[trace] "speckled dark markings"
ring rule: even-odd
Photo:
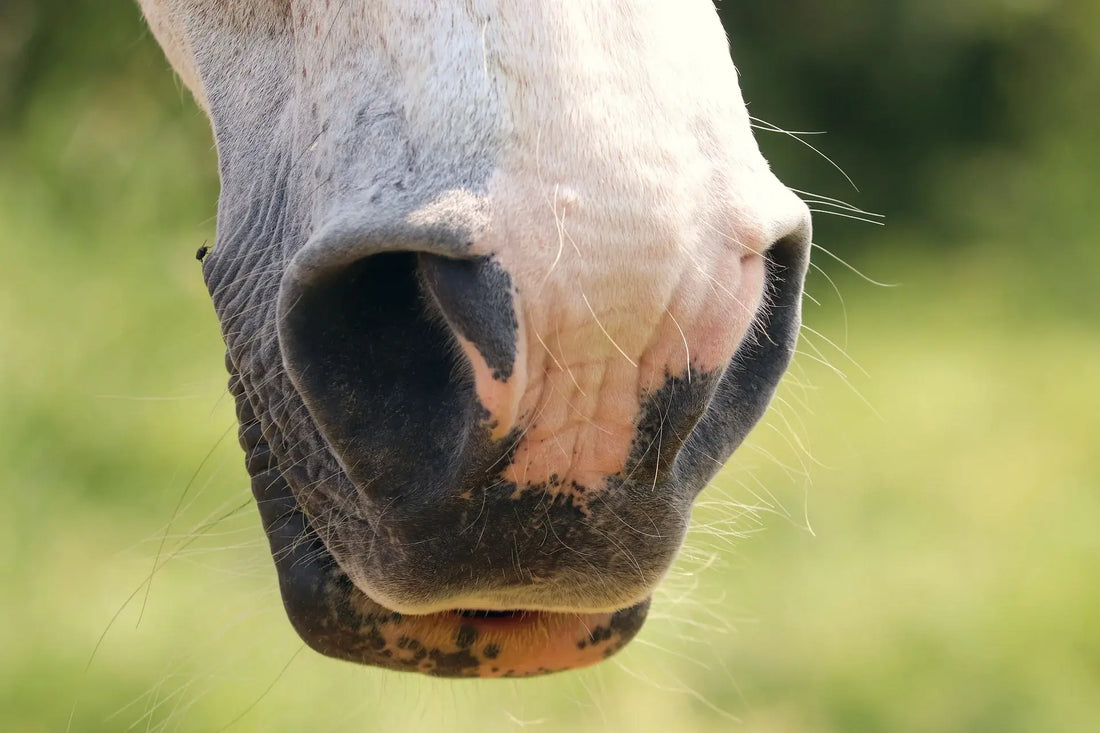
[[[399,613],[366,613],[360,610],[370,602],[339,567],[294,498],[275,457],[269,449],[251,404],[228,358],[231,374],[228,387],[236,400],[240,442],[246,453],[246,465],[252,478],[252,488],[277,569],[282,597],[290,621],[303,640],[317,652],[340,659],[398,670],[414,671],[440,677],[475,677],[483,667],[498,675],[502,670],[489,664],[504,651],[497,642],[477,648],[480,633],[471,625],[461,624],[454,638],[455,649],[426,648],[419,639],[400,633],[407,620]],[[614,614],[609,626],[596,629],[601,642],[610,642],[603,656],[611,656],[628,643],[643,625],[649,605],[647,601]],[[504,677],[521,676],[514,670],[504,670]],[[538,674],[560,671],[541,667]],[[391,646],[386,636],[397,639]]]
[[[421,272],[428,289],[434,296],[446,319],[458,334],[475,345],[491,370],[495,380],[507,381],[512,373],[516,357],[518,324],[514,310],[511,278],[495,260],[487,257],[472,259],[455,259],[423,254],[419,258]]]
[[[479,633],[475,627],[468,625],[461,625],[456,635],[455,642],[457,646],[464,649],[468,649],[474,645],[478,639]]]

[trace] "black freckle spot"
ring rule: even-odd
[[[457,652],[444,653],[436,649],[431,652],[431,657],[434,669],[429,673],[444,676],[474,676],[480,667],[480,661],[471,654],[468,649],[463,649]]]
[[[392,657],[393,653],[390,649],[386,649],[381,652],[381,653],[383,657],[388,658]]]
[[[387,642],[377,628],[372,626],[369,632],[365,633],[365,639],[368,645],[373,651],[378,652],[385,648],[387,646]]]
[[[455,640],[456,645],[462,649],[467,649],[475,643],[479,635],[478,631],[475,627],[468,625],[462,625],[456,635]]]
[[[577,643],[577,648],[582,650],[586,648],[588,644],[586,640],[582,640]]]
[[[488,659],[494,659],[498,657],[500,652],[500,647],[496,644],[490,644],[485,647],[483,651],[483,655]]]
[[[491,672],[495,674],[499,672],[499,668],[497,667],[492,667],[491,670]]]
[[[599,626],[591,630],[588,641],[591,644],[598,644],[611,638],[612,632],[609,627]]]

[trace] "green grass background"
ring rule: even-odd
[[[1100,151],[1093,114],[1068,115],[1023,145],[975,150],[945,162],[934,188],[937,206],[966,224],[946,232],[907,224],[872,231],[854,222],[828,224],[821,245],[842,253],[847,234],[866,243],[854,256],[861,271],[897,287],[874,286],[820,252],[811,280],[802,350],[771,414],[701,498],[692,535],[640,638],[616,659],[589,671],[524,682],[444,682],[365,669],[321,658],[303,647],[286,622],[235,438],[217,328],[193,253],[214,235],[215,158],[201,117],[163,70],[162,86],[146,97],[131,79],[74,89],[45,80],[30,94],[18,128],[0,135],[0,546],[0,731],[234,730],[1083,731],[1100,730],[1100,266],[1096,201]]]

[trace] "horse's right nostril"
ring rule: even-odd
[[[722,377],[706,414],[706,430],[695,430],[683,446],[676,469],[676,480],[701,488],[705,482],[742,442],[765,411],[794,353],[801,322],[801,305],[803,286],[808,266],[812,232],[808,211],[800,201],[789,209],[792,213],[787,225],[777,227],[775,241],[764,253],[764,291],[761,305],[749,331]]]

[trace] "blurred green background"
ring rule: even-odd
[[[304,651],[284,617],[234,435],[218,333],[193,253],[215,235],[216,165],[205,121],[173,77],[131,3],[93,0],[3,0],[0,9],[0,474],[0,730],[401,730],[1100,731],[1100,221],[1097,201],[1100,164],[1100,4],[1092,0],[796,0],[722,3],[752,114],[783,129],[828,132],[803,138],[843,166],[858,192],[829,163],[790,136],[761,130],[760,142],[787,184],[815,194],[818,269],[810,278],[802,352],[770,416],[702,498],[691,540],[639,640],[613,661],[591,671],[526,682],[448,683],[357,668]],[[857,222],[826,196],[887,216],[885,228]]]

